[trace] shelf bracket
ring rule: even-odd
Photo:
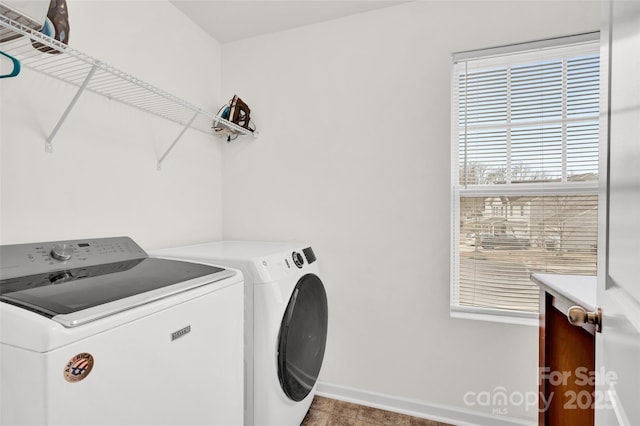
[[[51,153],[53,149],[52,141],[60,128],[66,119],[68,115],[75,105],[79,98],[86,88],[93,75],[97,68],[97,64],[93,64],[87,75],[85,79],[81,85],[54,128],[49,136],[46,140],[45,149],[46,152]]]
[[[200,113],[200,111],[196,111],[194,115],[190,120],[183,128],[182,130],[174,141],[160,158],[157,163],[157,170],[160,171],[161,169],[161,164],[166,157],[178,142],[186,131],[191,127],[191,125]]]

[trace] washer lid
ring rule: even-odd
[[[235,275],[235,272],[212,266],[179,261],[145,257],[117,262],[69,269],[60,269],[55,271],[21,277],[9,278],[0,281],[0,300],[51,318],[67,327],[72,327],[167,297],[174,294],[217,281]]]

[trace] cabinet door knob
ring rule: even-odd
[[[568,309],[567,314],[568,321],[573,325],[577,326],[581,326],[588,323],[595,325],[596,331],[601,333],[602,319],[602,312],[600,308],[597,309],[596,312],[588,312],[583,308],[579,306],[573,306]]]

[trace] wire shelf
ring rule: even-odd
[[[235,124],[141,80],[7,17],[0,14],[0,39],[6,38],[13,33],[23,36],[1,43],[2,50],[17,58],[23,66],[59,80],[78,88],[76,95],[47,140],[46,151],[52,151],[52,141],[56,133],[82,92],[86,90],[184,126],[183,130],[171,146],[158,162],[158,166],[186,130],[190,128],[208,134],[215,134],[212,128],[214,119],[223,124],[235,134],[257,136],[256,133]],[[37,43],[61,53],[55,54],[42,52],[32,46],[32,41]]]

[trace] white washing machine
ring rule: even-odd
[[[246,400],[245,425],[299,426],[315,396],[316,383],[324,356],[327,332],[327,301],[325,289],[319,275],[318,263],[312,248],[305,244],[228,241],[222,241],[155,251],[154,255],[240,269],[245,278],[245,353],[246,375],[245,396]]]
[[[0,425],[88,426],[141,425],[240,425],[243,421],[243,274],[233,270],[188,262],[151,258],[128,237],[108,238],[0,246],[0,374]]]

